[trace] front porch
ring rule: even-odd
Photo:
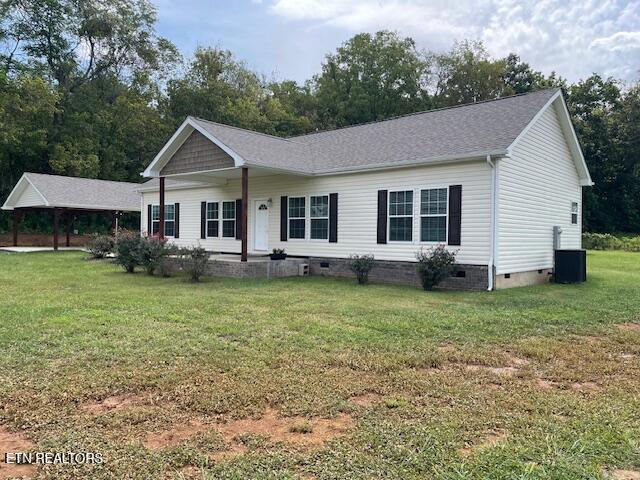
[[[271,260],[269,256],[254,256],[248,255],[243,259],[241,255],[227,254],[212,254],[208,263],[206,274],[215,277],[222,277],[263,279],[305,276],[309,275],[309,263],[307,258],[287,258],[283,260]]]

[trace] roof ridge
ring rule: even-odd
[[[553,88],[548,88],[515,94],[497,98],[484,100],[462,104],[454,105],[404,114],[395,116],[380,120],[374,120],[366,122],[321,130],[317,131],[285,138],[289,140],[303,137],[307,137],[318,134],[325,133],[374,124],[382,123],[408,117],[432,113],[463,107],[467,107],[504,100],[511,99],[518,97],[541,93],[548,91],[557,91],[561,89],[558,87],[551,87]]]
[[[257,131],[236,126],[222,123],[204,119],[200,117],[194,116],[189,116],[198,121],[202,121],[211,124],[223,127],[229,128],[268,137],[271,138],[297,144],[300,144],[300,142],[296,142],[290,139],[296,137],[282,137]]]
[[[73,176],[66,175],[52,174],[36,172],[26,172],[26,171],[22,173],[25,175],[35,175],[51,177],[56,177],[68,179],[87,180],[115,183],[121,184],[142,185],[139,183],[128,181],[124,181],[112,180],[93,178]]]

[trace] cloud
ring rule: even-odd
[[[620,76],[628,80],[637,78],[640,65],[640,0],[540,0],[536,2],[509,0],[272,0],[268,7],[270,13],[286,21],[306,24],[317,29],[331,29],[341,31],[348,35],[358,32],[391,29],[414,38],[420,47],[435,50],[448,49],[454,41],[466,38],[482,40],[494,56],[503,56],[514,51],[535,68],[547,73],[555,71],[573,81],[596,72],[606,75]]]
[[[638,50],[640,56],[640,31],[635,32],[618,32],[607,37],[598,38],[591,42],[590,48],[599,48],[614,52],[619,51],[623,52],[633,50]]]

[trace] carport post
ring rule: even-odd
[[[53,247],[56,252],[58,249],[59,223],[59,218],[60,214],[59,209],[55,208],[53,210]]]
[[[72,216],[71,212],[66,212],[65,215],[65,219],[66,241],[66,247],[70,247],[70,233],[72,224],[72,220],[73,216]]]
[[[21,217],[21,213],[18,211],[14,209],[13,212],[13,223],[12,227],[13,233],[13,246],[16,247],[18,246],[18,225]]]

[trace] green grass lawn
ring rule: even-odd
[[[310,277],[267,281],[212,279],[193,285],[181,277],[167,279],[126,274],[109,262],[86,260],[84,253],[0,254],[0,434],[27,442],[34,451],[100,451],[106,461],[94,466],[52,466],[26,471],[37,478],[147,479],[154,478],[451,479],[620,478],[640,472],[640,291],[640,253],[600,252],[588,254],[589,282],[581,285],[547,285],[494,292],[425,292],[409,287],[374,285],[361,287],[351,281]]]

